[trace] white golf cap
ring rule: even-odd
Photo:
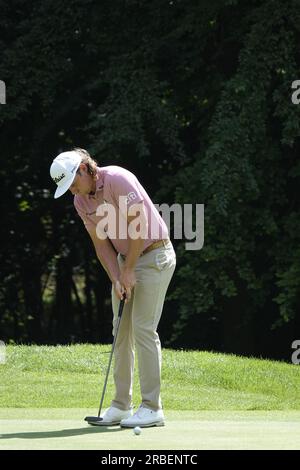
[[[55,200],[61,196],[68,190],[76,176],[76,172],[81,162],[81,156],[75,151],[68,151],[59,154],[53,161],[50,169],[50,173],[51,177],[57,185],[57,188],[54,195]]]

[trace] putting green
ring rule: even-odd
[[[166,427],[143,429],[141,435],[135,436],[132,429],[122,429],[118,426],[108,427],[92,427],[86,424],[83,420],[86,415],[94,415],[96,410],[86,409],[29,409],[1,408],[0,413],[0,450],[11,449],[64,449],[133,450],[138,449],[147,450],[224,449],[300,449],[300,411],[221,411],[201,411],[197,412],[185,411],[166,411]]]

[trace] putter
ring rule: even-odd
[[[107,370],[103,389],[99,408],[98,415],[99,416],[89,416],[85,417],[85,421],[86,421],[91,425],[100,425],[100,427],[103,420],[100,416],[104,399],[107,383],[111,365],[112,360],[116,341],[119,329],[119,327],[122,315],[125,302],[125,294],[120,302],[117,321],[116,325],[114,338],[113,342]]]

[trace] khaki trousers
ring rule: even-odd
[[[135,270],[137,282],[133,289],[130,301],[124,307],[115,348],[114,359],[114,378],[116,393],[111,405],[123,410],[128,410],[132,405],[132,397],[135,349],[138,357],[139,376],[142,399],[142,405],[155,411],[162,408],[160,395],[161,381],[161,345],[157,330],[161,316],[166,293],[176,265],[176,255],[170,240],[166,245],[153,250],[140,257],[137,262]],[[114,317],[113,324],[113,335],[115,328],[119,305],[119,300],[112,289],[112,301]],[[119,254],[118,261],[120,268],[124,262],[125,258]]]

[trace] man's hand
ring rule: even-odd
[[[122,267],[121,270],[119,281],[122,287],[120,288],[124,288],[126,293],[126,298],[125,303],[126,303],[130,300],[131,296],[131,292],[133,288],[136,283],[136,278],[134,270],[126,267]]]
[[[113,286],[115,293],[119,299],[120,300],[124,299],[123,298],[123,294],[125,293],[125,289],[121,284],[119,280],[118,280],[114,282],[113,281]]]

